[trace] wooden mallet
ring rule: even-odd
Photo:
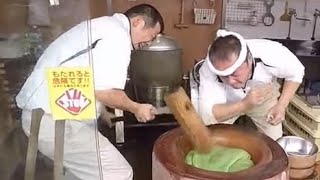
[[[206,127],[192,104],[190,99],[183,88],[179,87],[173,91],[165,94],[164,99],[168,107],[169,107],[175,118],[180,125],[182,129],[190,139],[194,146],[196,151],[202,153],[206,153],[210,151],[215,143],[213,138],[211,138],[209,129]]]

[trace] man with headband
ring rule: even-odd
[[[251,118],[259,130],[266,134],[275,140],[282,136],[282,123],[285,117],[285,110],[290,102],[303,79],[304,73],[304,67],[296,56],[280,43],[268,40],[260,39],[245,40],[242,36],[237,33],[224,30],[218,30],[217,37],[210,47],[206,58],[200,70],[199,105],[199,111],[203,120],[206,125],[220,123],[224,123],[233,124],[236,119],[241,115],[246,114]],[[277,82],[278,78],[284,79],[284,84],[280,93],[280,86]]]

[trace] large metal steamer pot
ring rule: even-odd
[[[181,63],[182,50],[173,38],[166,36],[160,33],[149,45],[134,51],[131,56],[131,61],[129,71],[130,80],[132,81],[134,94],[135,94],[136,101],[144,103],[150,103],[157,107],[164,107],[165,103],[163,97],[166,92],[176,87],[181,85],[182,81],[182,61]]]

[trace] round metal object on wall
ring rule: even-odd
[[[132,83],[134,87],[134,92],[136,101],[143,103],[150,103],[157,107],[164,107],[165,105],[163,98],[164,94],[172,89],[181,85],[182,83],[182,78],[183,74],[182,69],[182,63],[181,61],[182,51],[180,47],[174,39],[168,36],[163,35],[159,34],[152,42],[145,46],[134,51],[131,55],[130,69],[129,71]]]
[[[262,20],[265,26],[271,26],[273,23],[274,25],[275,19],[272,13],[271,14],[271,9],[274,4],[274,0],[264,0],[264,4],[266,7],[266,13],[262,18]]]
[[[263,22],[265,26],[272,26],[270,25],[274,24],[275,19],[273,15],[270,13],[268,13],[264,15],[263,18]]]

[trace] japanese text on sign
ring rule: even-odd
[[[53,71],[52,74],[53,77],[52,80],[53,87],[89,87],[89,80],[90,76],[89,71],[83,71],[79,70],[77,71]]]
[[[47,70],[48,83],[50,99],[50,104],[53,117],[56,120],[70,119],[73,120],[87,120],[96,118],[95,103],[92,70],[89,68],[52,68]]]

